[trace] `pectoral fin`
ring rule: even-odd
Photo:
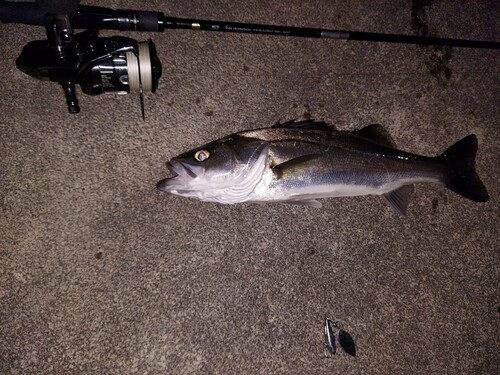
[[[320,157],[320,154],[308,154],[310,155],[305,155],[292,159],[280,164],[273,167],[273,171],[277,178],[277,179],[281,179],[286,177],[292,175],[303,172],[307,168],[308,168],[311,162]]]
[[[409,202],[410,197],[414,190],[414,185],[406,185],[383,195],[388,204],[398,213],[406,217],[406,213]]]

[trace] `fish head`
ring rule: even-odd
[[[261,178],[267,165],[268,155],[268,147],[266,142],[256,139],[236,135],[232,135],[204,145],[183,153],[171,159],[167,164],[172,176],[160,181],[157,185],[158,190],[175,195],[196,198],[203,201],[207,201],[231,204],[246,201]]]

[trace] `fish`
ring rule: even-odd
[[[329,318],[325,318],[324,328],[325,346],[325,353],[324,351],[325,356],[328,356],[327,350],[332,356],[336,353],[336,349],[335,338],[332,328],[332,322]]]
[[[157,189],[162,192],[209,202],[217,202],[223,204],[280,202],[317,207],[321,207],[320,198],[374,195],[381,195],[396,212],[405,215],[415,183],[432,183],[440,185],[472,201],[485,202],[489,199],[488,191],[475,170],[475,160],[478,147],[477,136],[471,134],[460,140],[437,156],[424,156],[400,150],[384,127],[379,124],[372,124],[355,131],[336,130],[329,122],[310,120],[279,122],[270,127],[243,131],[229,135],[176,156],[166,163],[171,175],[157,183]]]

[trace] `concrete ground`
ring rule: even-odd
[[[120,33],[141,40],[153,38],[164,67],[157,94],[146,96],[146,122],[141,119],[138,95],[89,97],[80,93],[81,114],[68,115],[60,86],[32,79],[15,68],[15,60],[26,42],[45,37],[43,28],[0,24],[0,205],[0,374],[500,374],[499,214],[499,51],[257,36],[179,30],[162,33]],[[492,199],[484,204],[471,202],[439,186],[418,185],[406,218],[399,217],[378,197],[326,199],[322,209],[281,204],[225,206],[162,194],[155,190],[156,182],[167,175],[166,159],[223,135],[297,117],[329,121],[344,131],[375,123],[383,123],[402,149],[434,156],[467,134],[476,133],[480,144],[476,165]],[[172,1],[116,1],[84,2],[109,7],[157,10],[173,16],[409,34],[429,32],[437,36],[499,41],[499,2],[398,1],[302,1]],[[325,314],[338,321],[355,339],[357,356],[352,358],[340,350],[333,358],[323,358],[323,322]]]

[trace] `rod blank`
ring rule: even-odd
[[[259,34],[283,36],[336,39],[409,44],[450,46],[457,47],[495,49],[500,49],[500,42],[470,40],[406,35],[398,34],[390,34],[366,32],[338,30],[333,30],[317,28],[293,27],[258,24],[203,20],[169,17],[163,17],[160,21],[160,30],[169,29],[184,29],[240,33]]]

